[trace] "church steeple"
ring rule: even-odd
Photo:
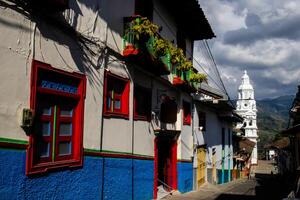
[[[244,74],[242,77],[242,85],[251,85],[249,79],[249,77],[246,70],[245,69]]]
[[[237,128],[239,129],[239,128],[243,127],[245,135],[245,137],[249,138],[253,142],[257,143],[257,134],[256,115],[257,111],[256,106],[256,102],[254,98],[254,91],[253,87],[250,82],[250,79],[248,75],[246,69],[243,74],[241,84],[238,89],[238,98],[237,103],[236,112],[244,118],[244,119],[243,123],[237,124]],[[253,150],[251,161],[252,165],[257,163],[257,145]]]
[[[251,85],[249,77],[246,70],[245,70],[243,75],[242,78],[242,82],[240,86],[239,85],[238,93],[239,95],[238,94],[238,99],[254,99],[254,90],[252,85]]]

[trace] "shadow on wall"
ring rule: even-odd
[[[62,45],[68,48],[78,70],[87,75],[91,86],[99,91],[103,83],[98,74],[96,74],[97,70],[102,66],[106,66],[108,63],[108,51],[111,51],[107,47],[105,41],[100,41],[100,38],[84,35],[75,30],[75,28],[78,24],[79,16],[83,15],[79,5],[77,1],[70,1],[70,6],[73,13],[72,18],[72,25],[67,21],[62,12],[56,12],[50,11],[43,7],[35,9],[26,1],[0,0],[0,6],[4,8],[9,8],[21,14],[31,21],[36,23],[36,27],[44,38],[52,41],[60,57],[67,67],[70,67],[59,51],[57,44]],[[105,20],[105,14],[99,11],[99,1],[91,0],[86,1],[82,1],[79,3],[83,4],[92,11],[96,15],[95,22],[100,17]],[[13,24],[0,21],[4,25],[23,29],[29,32],[30,30],[18,24]],[[122,29],[117,32],[121,34]],[[34,4],[34,2],[28,1]],[[110,2],[109,6],[111,6]]]

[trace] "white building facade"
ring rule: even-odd
[[[252,141],[256,143],[255,147],[253,149],[251,157],[251,165],[255,165],[257,164],[257,137],[258,139],[257,130],[257,125],[256,121],[257,115],[256,102],[254,98],[254,91],[253,87],[250,82],[249,75],[248,77],[247,71],[244,71],[244,73],[242,77],[242,82],[238,89],[238,97],[236,110],[237,114],[238,114],[244,118],[244,122],[242,123],[238,123],[237,126],[238,129],[242,128],[245,130],[244,135],[246,137]]]

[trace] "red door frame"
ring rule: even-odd
[[[177,140],[173,139],[173,138],[169,140],[173,140],[171,144],[171,171],[170,169],[171,173],[167,175],[170,176],[171,176],[171,183],[169,183],[172,188],[176,190],[177,188]],[[158,181],[158,143],[159,139],[157,136],[154,140],[154,180],[154,192],[153,196],[155,200],[156,199],[158,190],[157,191]]]

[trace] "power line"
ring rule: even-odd
[[[214,65],[218,75],[220,79],[220,81],[227,95],[228,95],[224,84],[221,78],[217,65],[214,58],[212,54],[209,46],[206,40],[205,41],[205,45],[207,49],[212,61]]]
[[[212,69],[213,69],[212,72],[216,75],[214,76],[219,77],[219,75],[215,67],[214,67],[214,65],[208,51],[207,47],[205,45],[205,41],[201,41],[201,43],[204,47],[205,51],[204,51],[206,58],[207,56],[211,67],[212,66],[213,66]],[[220,77],[218,80],[218,82],[222,85],[220,81]]]
[[[213,66],[212,63],[211,58],[210,58],[207,50],[204,46],[203,48],[201,44],[202,42],[201,40],[201,43],[198,43],[199,47],[198,45],[199,49],[203,52],[202,53],[201,52],[202,56],[206,62],[207,63],[209,63],[210,61],[211,65],[209,66]],[[223,89],[221,82],[219,86],[219,84],[215,85],[220,89],[223,90]],[[211,70],[216,76],[220,76],[216,73],[216,70]],[[215,68],[209,67],[213,69]],[[208,66],[210,65],[208,64],[207,64]],[[224,92],[226,93],[225,90]]]
[[[216,63],[214,58],[212,54],[209,46],[206,40],[205,39],[205,43],[207,47],[209,53],[213,62],[215,67],[220,79],[221,83],[228,98],[231,104],[233,105],[233,102],[232,102],[228,93],[225,86],[223,81],[221,77]]]

